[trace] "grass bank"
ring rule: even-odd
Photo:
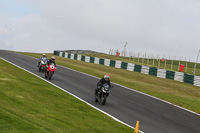
[[[60,65],[64,66],[95,76],[100,78],[106,73],[110,74],[111,80],[111,81],[134,89],[148,94],[159,98],[180,106],[186,108],[195,112],[200,113],[200,87],[198,87],[185,83],[183,83],[168,79],[163,79],[159,78],[149,75],[145,75],[137,72],[133,72],[121,69],[99,65],[91,63],[82,62],[82,61],[73,60],[57,56],[55,56],[56,58],[56,63]],[[38,58],[42,55],[41,54],[29,53],[22,53],[24,54]],[[49,58],[54,54],[47,54],[47,57]]]
[[[86,133],[90,132],[97,133],[101,133],[105,131],[111,133],[130,133],[134,130],[120,123],[115,121],[109,117],[103,114],[84,103],[57,88],[42,80],[37,77],[30,74],[0,59],[0,111],[0,132],[5,132],[10,133],[14,132],[27,133],[50,133],[48,132],[57,133],[65,132],[68,133]]]

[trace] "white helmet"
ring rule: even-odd
[[[53,60],[55,60],[55,57],[53,56],[50,58]]]
[[[43,57],[47,56],[45,55],[47,54],[43,53]]]
[[[110,75],[106,74],[104,76],[105,81],[108,81],[110,77],[108,76]]]

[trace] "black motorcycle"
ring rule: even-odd
[[[105,105],[108,95],[109,97],[110,92],[110,88],[114,86],[109,87],[109,85],[105,84],[103,84],[101,88],[100,86],[100,88],[97,92],[97,94],[95,90],[95,92],[94,96],[95,94],[95,101],[98,102],[98,101],[103,105]]]

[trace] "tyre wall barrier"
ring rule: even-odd
[[[105,59],[94,57],[86,56],[75,54],[68,53],[61,51],[54,51],[54,55],[70,59],[82,61],[90,63],[105,65],[105,66],[119,68],[131,71],[139,72],[144,74],[149,75],[155,76],[161,78],[176,80],[176,81],[183,82],[196,86],[200,87],[200,76],[192,75],[187,74],[182,72],[176,72],[163,69],[152,67],[147,66],[143,65],[139,65],[125,62],[114,60]]]

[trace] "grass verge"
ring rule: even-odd
[[[134,130],[120,123],[115,121],[109,117],[103,114],[68,94],[33,75],[18,68],[0,59],[0,87],[0,132],[7,132],[9,133],[14,132],[31,133],[35,132],[38,133],[50,133],[48,132],[59,133],[63,132],[70,133],[87,133],[89,132],[100,133],[105,131],[111,133],[125,133],[132,132]]]
[[[53,55],[56,57],[56,62],[57,64],[71,68],[100,78],[106,73],[107,73],[111,76],[111,81],[125,86],[145,93],[159,98],[180,106],[186,108],[195,112],[200,113],[200,87],[198,87],[185,83],[183,83],[176,81],[168,79],[163,79],[159,78],[149,75],[145,75],[137,72],[133,72],[121,69],[99,65],[91,63],[87,63],[82,61],[73,60]],[[24,54],[38,58],[43,54],[28,53],[22,53]],[[47,54],[47,57],[49,58],[54,54]]]

